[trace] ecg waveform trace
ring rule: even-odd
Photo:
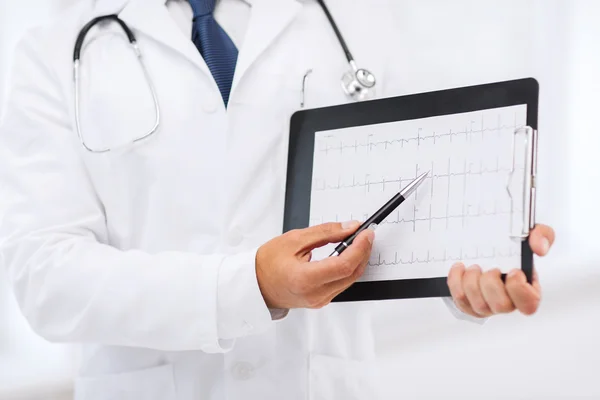
[[[433,276],[447,273],[451,261],[471,261],[491,264],[502,261],[508,269],[520,261],[520,246],[509,238],[509,221],[518,221],[523,207],[510,201],[506,189],[509,173],[514,169],[516,177],[522,176],[524,164],[513,165],[513,137],[515,130],[526,124],[526,105],[521,105],[452,115],[316,132],[311,197],[310,224],[357,219],[364,220],[421,173],[428,171],[428,177],[415,193],[378,227],[372,257],[363,280],[392,279]],[[462,251],[468,247],[475,250]]]
[[[399,256],[398,250],[394,252],[393,260],[389,260],[379,252],[374,260],[373,257],[368,263],[369,267],[391,266],[398,265],[409,265],[436,262],[464,262],[468,261],[491,260],[502,258],[512,257],[520,255],[520,253],[514,249],[510,248],[499,251],[495,246],[490,253],[479,253],[479,249],[477,246],[475,251],[472,255],[460,248],[457,256],[448,255],[448,250],[444,250],[444,256],[436,258],[428,250],[426,257],[421,259],[412,252],[411,253],[411,258],[406,260]]]
[[[432,229],[432,222],[437,220],[442,221],[442,220],[446,221],[454,219],[458,219],[462,221],[463,227],[465,226],[466,222],[469,218],[494,217],[500,215],[507,216],[520,211],[519,209],[511,210],[499,210],[495,208],[492,210],[482,210],[480,205],[476,212],[470,212],[471,206],[466,213],[458,214],[453,214],[442,216],[437,216],[432,214],[432,206],[429,204],[429,215],[425,217],[416,217],[418,210],[416,206],[412,206],[413,214],[412,218],[401,217],[400,211],[393,212],[394,217],[389,217],[379,225],[394,224],[409,224],[412,228],[413,232],[416,232],[416,226],[418,222],[428,222],[430,232]],[[371,214],[365,213],[361,215],[350,214],[349,220],[367,220]],[[311,225],[320,224],[327,222],[322,217],[317,220],[313,219]],[[338,222],[342,222],[338,214],[333,221]],[[448,224],[446,224],[446,228],[448,228]]]
[[[320,181],[316,178],[313,182],[313,191],[326,190],[336,190],[344,188],[365,187],[368,191],[373,186],[383,185],[383,191],[386,184],[399,184],[401,189],[402,183],[410,183],[416,177],[392,179],[370,180],[370,176],[366,174],[363,181],[357,179],[355,175],[352,175],[352,183],[344,183],[342,175],[338,175],[338,179],[333,184],[326,181]],[[499,165],[499,158],[497,158],[495,168],[484,168],[480,159],[479,168],[477,171],[472,169],[473,163],[469,163],[469,168],[467,169],[465,159],[465,169],[461,172],[434,173],[434,169],[433,162],[428,177],[431,179],[450,178],[460,176],[470,176],[490,174],[496,174],[501,172],[508,173],[512,170],[508,167],[502,168]],[[523,166],[515,168],[522,171]],[[421,169],[417,165],[417,170]],[[450,165],[451,159],[448,162]]]
[[[487,132],[495,132],[500,133],[504,130],[509,129],[515,129],[516,123],[512,125],[501,125],[491,128],[484,128],[477,130],[470,129],[454,132],[450,129],[447,133],[433,133],[430,135],[421,135],[423,128],[418,128],[416,136],[406,138],[378,141],[374,141],[368,140],[374,136],[369,134],[365,143],[355,140],[353,144],[344,144],[340,142],[339,146],[330,146],[327,142],[324,147],[319,150],[327,154],[332,151],[343,151],[347,149],[354,149],[356,153],[361,146],[371,151],[375,147],[383,145],[387,150],[387,147],[399,144],[403,147],[404,145],[416,141],[419,147],[422,141],[432,140],[435,145],[437,139],[448,137],[451,142],[454,137],[464,136],[467,141],[472,141],[473,135],[479,134],[483,136]],[[476,121],[471,121],[472,125]],[[329,138],[334,137],[329,135]]]

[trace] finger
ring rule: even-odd
[[[534,289],[540,296],[541,298],[541,285],[539,280],[539,276],[536,269],[534,268],[533,267],[532,285]]]
[[[492,314],[491,310],[482,295],[480,285],[480,281],[482,274],[481,268],[478,265],[474,265],[466,269],[462,282],[464,291],[465,291],[467,298],[474,312],[480,316],[484,317],[489,316]]]
[[[342,223],[332,222],[318,225],[297,231],[298,249],[299,253],[303,255],[315,249],[331,243],[338,243],[357,230],[361,223],[357,221],[351,221]]]
[[[306,252],[305,254],[301,255],[300,256],[300,261],[307,262],[307,263],[311,261],[312,259],[312,252]]]
[[[530,234],[529,243],[531,247],[535,254],[539,256],[545,256],[548,252],[553,244],[555,239],[555,234],[554,230],[550,227],[546,225],[536,225]]]
[[[452,297],[457,307],[463,312],[472,316],[479,317],[473,310],[468,300],[465,291],[464,293],[462,282],[465,271],[465,265],[462,263],[456,263],[450,270],[447,281],[448,286]]]
[[[518,310],[525,315],[532,315],[537,311],[541,297],[538,281],[536,279],[534,285],[529,284],[523,271],[516,269],[509,273],[506,280],[506,290],[512,301]]]
[[[484,299],[493,313],[496,314],[508,313],[514,311],[515,306],[508,294],[503,281],[501,271],[497,269],[493,269],[482,274],[480,281],[480,287]]]
[[[358,280],[364,273],[368,265],[369,256],[361,261],[360,265],[354,271],[351,276],[343,278],[339,280],[329,282],[324,286],[325,290],[328,290],[331,297],[335,297],[340,293],[344,291]]]
[[[333,280],[319,285],[318,281],[312,281],[318,286],[307,296],[306,300],[308,308],[321,308],[327,305],[336,297],[351,286],[365,271],[368,263],[369,255],[366,255],[350,275],[337,280]],[[361,241],[365,239],[365,234],[368,240],[369,233],[361,233],[353,243],[340,257],[350,250],[352,248],[356,248],[356,245],[360,245],[359,236]],[[319,263],[313,263],[312,267]]]
[[[318,304],[317,304],[316,308],[321,308],[329,304],[335,298],[355,283],[363,274],[367,267],[367,263],[364,263],[364,265],[359,266],[351,276],[347,278],[340,280],[328,283],[323,287],[321,294],[322,301]]]
[[[360,266],[366,265],[370,257],[372,246],[374,239],[374,233],[371,229],[367,229],[358,235],[351,245],[340,255],[335,257],[330,257],[323,260],[311,263],[306,265],[305,272],[309,281],[315,282],[318,285],[323,285],[327,283],[337,281],[346,278],[351,277]]]

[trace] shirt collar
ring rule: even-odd
[[[245,3],[249,6],[251,7],[253,3],[253,0],[236,0]],[[188,1],[186,0],[164,0],[165,5],[166,4],[172,1]],[[222,0],[217,0],[217,4],[220,1]]]

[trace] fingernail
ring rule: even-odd
[[[375,234],[374,230],[368,229],[365,232],[367,239],[371,245],[372,244],[373,244],[375,236]]]
[[[373,223],[369,225],[369,229],[373,231],[375,231],[377,229],[378,225],[375,223]]]
[[[359,224],[359,222],[355,220],[350,220],[352,221],[346,221],[341,224],[342,229],[349,229],[355,227]]]
[[[511,270],[507,276],[509,278],[513,278],[517,276],[519,274],[520,270],[516,269],[512,269],[514,270]]]
[[[550,248],[550,243],[548,239],[547,238],[543,238],[542,241],[542,251],[543,255],[547,254]]]

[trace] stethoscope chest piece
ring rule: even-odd
[[[374,92],[376,83],[376,79],[373,73],[366,69],[361,69],[357,68],[354,57],[350,51],[345,40],[324,1],[325,0],[317,0],[331,25],[345,54],[347,60],[351,69],[342,76],[341,84],[344,92],[349,98],[355,101],[361,101],[375,97]]]
[[[374,90],[375,92],[376,79],[373,73],[365,69],[359,69],[351,62],[352,69],[346,72],[342,77],[341,84],[343,90],[347,96],[356,101],[361,101],[369,99],[375,96]]]

